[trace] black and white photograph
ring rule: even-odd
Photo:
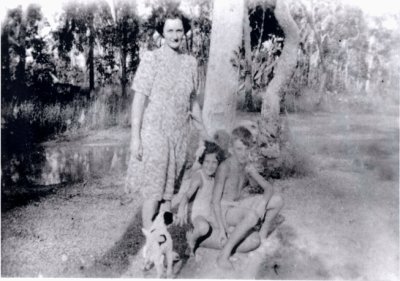
[[[399,256],[400,2],[393,0],[155,0],[13,0],[0,3],[1,38],[1,278],[83,278],[319,280],[396,281],[400,279]]]

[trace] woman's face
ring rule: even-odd
[[[182,22],[180,19],[167,19],[165,22],[163,30],[164,40],[165,38],[165,43],[171,48],[175,50],[176,50],[180,47],[184,33],[184,30]]]

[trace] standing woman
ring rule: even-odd
[[[190,28],[189,21],[179,10],[169,10],[162,18],[157,26],[157,30],[164,38],[164,45],[156,50],[144,53],[134,78],[132,88],[135,92],[132,109],[131,155],[127,174],[126,189],[132,197],[139,195],[143,197],[142,218],[144,228],[148,229],[151,225],[151,220],[162,204],[163,210],[170,210],[175,181],[181,170],[186,159],[186,151],[191,119],[201,120],[200,108],[194,100],[197,86],[197,63],[194,57],[181,53],[180,48],[184,35]]]

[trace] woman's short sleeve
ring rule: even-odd
[[[140,93],[150,97],[151,91],[153,85],[155,73],[154,72],[154,57],[152,52],[145,52],[141,59],[133,81],[132,88],[136,93]]]

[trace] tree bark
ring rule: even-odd
[[[366,66],[367,64],[366,78],[364,90],[367,93],[369,93],[370,89],[371,74],[371,70],[373,66],[374,56],[374,54],[372,50],[372,46],[374,43],[375,39],[374,35],[372,35],[369,37],[368,44],[368,50],[366,56]]]
[[[26,56],[26,13],[24,12],[23,11],[22,16],[18,38],[18,48],[17,46],[18,51],[19,61],[17,65],[16,72],[16,79],[19,84],[24,86],[26,82],[25,80]]]
[[[120,30],[120,32],[122,31],[122,37],[120,49],[121,69],[121,100],[123,100],[127,97],[126,90],[126,86],[128,81],[127,76],[127,65],[126,61],[128,53],[128,45],[129,43],[127,37],[128,37],[127,22],[127,17],[122,16],[120,19],[116,19],[115,24],[118,25],[118,20],[126,21],[122,23],[122,30]],[[124,15],[124,12],[121,13]]]
[[[10,62],[9,43],[9,39],[8,24],[4,24],[2,29],[1,40],[1,79],[3,95],[4,97],[4,90],[8,91],[8,88],[10,80],[11,75],[10,74]]]
[[[262,42],[263,44],[262,39],[264,31],[265,19],[265,11],[263,6],[261,6],[263,11],[262,21],[260,34],[258,44],[257,50],[259,51],[261,50]]]
[[[126,87],[128,79],[127,78],[127,68],[126,64],[127,52],[126,48],[127,49],[126,45],[124,46],[122,46],[121,55],[121,85],[122,94],[121,96],[123,101],[127,95],[126,92]]]
[[[203,112],[203,118],[207,131],[211,136],[217,129],[223,129],[230,132],[233,126],[235,115],[237,99],[238,80],[239,78],[231,62],[232,57],[242,43],[243,17],[244,9],[245,5],[244,0],[228,1],[214,0],[210,50],[205,90],[205,96]]]
[[[90,33],[89,38],[89,49],[88,58],[89,78],[89,89],[91,92],[94,88],[94,49],[95,37],[94,32],[95,32],[93,24],[94,19],[93,18],[93,14],[89,16],[89,29]]]
[[[251,37],[251,31],[247,5],[245,5],[243,16],[243,32],[245,55],[246,66],[245,87],[245,107],[248,111],[253,112],[254,110],[253,98],[252,87],[253,72],[252,71],[252,60]]]
[[[283,87],[287,82],[296,66],[297,58],[297,51],[300,38],[299,34],[299,30],[290,13],[289,9],[284,0],[277,0],[274,12],[277,20],[285,35],[285,41],[279,61],[274,71],[274,77],[269,84],[265,93],[263,96],[261,114],[263,119],[267,122],[276,122],[279,118],[280,109],[281,91]],[[277,131],[277,127],[273,130]]]
[[[314,18],[314,4],[312,0],[311,3],[311,10],[310,14],[307,10],[306,6],[300,1],[299,2],[302,6],[304,10],[306,15],[306,19],[314,35],[314,36],[318,50],[320,64],[322,68],[321,70],[322,74],[318,74],[319,71],[317,71],[317,76],[320,76],[319,82],[318,93],[320,96],[320,103],[322,100],[323,94],[325,87],[327,78],[328,68],[326,64],[324,56],[322,40],[320,35],[317,31],[315,27]]]
[[[123,29],[115,32],[122,32],[122,36],[121,45],[119,48],[120,53],[121,71],[121,76],[120,80],[121,84],[121,101],[125,100],[126,95],[126,86],[128,81],[127,76],[127,67],[126,63],[128,52],[128,43],[126,25],[123,25]],[[117,5],[115,5],[115,0],[108,0],[112,12],[112,16],[114,21],[114,24],[117,28],[120,21],[124,19],[124,14],[128,8],[122,5],[122,12],[121,9],[121,2],[117,2]],[[125,104],[121,103],[119,107],[120,109]],[[118,10],[118,6],[119,8],[121,10]]]

